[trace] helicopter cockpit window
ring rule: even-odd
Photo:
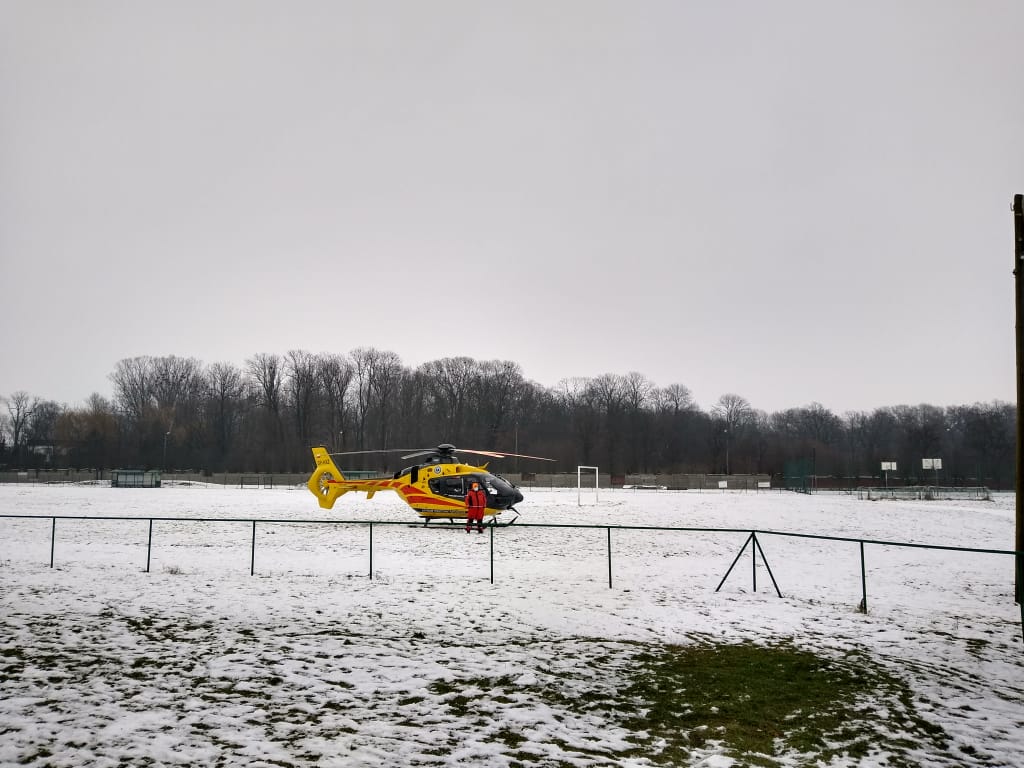
[[[514,488],[511,483],[499,476],[488,474],[483,477],[485,487],[489,493],[501,495],[509,495],[514,492]]]
[[[429,485],[432,492],[449,497],[463,498],[465,494],[463,482],[463,478],[459,476],[449,477],[434,478],[430,480]]]

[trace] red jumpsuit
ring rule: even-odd
[[[483,532],[483,517],[487,499],[485,491],[479,488],[475,490],[471,490],[466,494],[465,499],[467,510],[466,531],[469,532],[475,522],[478,532]]]

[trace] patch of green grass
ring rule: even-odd
[[[981,659],[985,657],[985,653],[991,645],[991,642],[982,638],[967,638],[965,642],[969,652],[977,658]]]
[[[915,764],[899,755],[917,741],[945,751],[949,740],[943,730],[917,715],[909,688],[863,655],[852,655],[840,660],[826,658],[787,643],[770,646],[749,644],[670,646],[636,656],[637,669],[622,694],[631,704],[621,725],[635,732],[647,732],[651,743],[664,739],[665,748],[655,755],[644,752],[650,759],[670,764],[684,762],[693,748],[702,746],[709,740],[720,741],[731,755],[755,765],[775,766],[782,753],[797,752],[826,762],[842,754],[862,758],[877,748],[893,751],[892,766]],[[885,735],[894,729],[903,732],[911,741]]]
[[[466,684],[457,682],[442,680],[436,680],[427,687],[429,691],[437,695],[442,696],[462,690],[466,687]]]
[[[490,741],[499,741],[509,747],[515,749],[527,739],[522,734],[507,727],[503,727],[491,737]]]
[[[720,644],[709,641],[682,646],[635,643],[619,643],[616,653],[588,659],[584,669],[554,665],[543,671],[544,683],[521,685],[512,676],[436,679],[427,686],[430,693],[439,698],[455,718],[494,713],[500,726],[488,735],[488,741],[506,745],[511,766],[538,761],[525,737],[500,722],[502,705],[514,702],[544,702],[557,722],[580,715],[622,733],[631,746],[615,748],[594,742],[588,749],[551,739],[566,755],[583,754],[596,761],[630,757],[662,765],[688,765],[704,750],[722,751],[743,766],[816,765],[844,758],[855,761],[882,756],[890,768],[917,767],[921,750],[955,763],[970,751],[955,752],[950,736],[930,718],[928,699],[915,696],[905,681],[863,651],[839,655],[801,648],[788,641],[765,646],[751,643]],[[912,664],[902,674],[914,675]]]
[[[47,758],[52,757],[53,752],[45,747],[37,747],[35,753],[25,754],[20,758],[19,762],[26,765]]]
[[[463,717],[469,712],[471,700],[468,696],[462,695],[455,695],[447,699],[446,703],[455,717]]]

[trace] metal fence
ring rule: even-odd
[[[859,499],[868,500],[892,499],[897,500],[952,500],[956,499],[991,500],[991,490],[984,486],[895,486],[893,487],[858,487],[856,491]]]
[[[749,547],[751,560],[752,591],[757,592],[758,552],[778,597],[783,596],[761,544],[763,537],[778,537],[855,544],[859,547],[861,599],[858,610],[867,614],[868,598],[865,546],[905,548],[977,554],[1015,558],[1018,571],[1024,564],[1024,551],[964,547],[869,539],[741,528],[680,527],[531,523],[519,523],[515,528],[562,529],[589,529],[605,531],[608,587],[613,588],[613,532],[637,531],[657,533],[664,532],[680,532],[722,534],[748,534],[743,544],[716,587],[715,592],[720,591]],[[266,518],[211,518],[54,515],[50,516],[2,514],[0,519],[51,520],[49,567],[54,568],[58,520],[119,521],[148,522],[145,572],[150,572],[154,522],[201,523],[242,523],[251,527],[249,558],[250,575],[255,575],[257,535],[257,526],[294,525],[337,526],[366,526],[367,532],[368,579],[374,579],[374,560],[373,539],[374,527],[398,526],[409,527],[411,523],[403,521],[301,520]],[[488,525],[490,582],[494,584],[494,536],[496,525]],[[1021,631],[1024,638],[1024,602],[1021,606]]]

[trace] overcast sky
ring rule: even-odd
[[[255,353],[344,352],[364,345],[394,351],[410,366],[449,355],[516,360],[527,378],[551,387],[563,378],[640,371],[660,386],[685,383],[705,409],[729,391],[768,411],[820,402],[838,412],[905,403],[955,404],[1014,398],[1012,196],[1024,191],[1024,69],[1020,66],[1024,3],[1014,0],[839,2],[468,2],[67,2],[0,0],[0,396],[20,390],[75,406],[94,392],[111,396],[110,373],[122,357],[171,354],[240,365]]]

